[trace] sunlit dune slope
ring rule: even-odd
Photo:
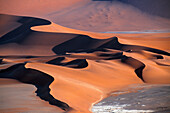
[[[37,31],[45,32],[58,33],[69,33],[78,34],[87,35],[91,37],[93,37],[99,39],[105,39],[116,36],[119,37],[119,41],[123,43],[130,44],[143,45],[149,47],[153,47],[159,49],[163,49],[169,51],[170,35],[170,33],[169,32],[165,33],[161,33],[157,32],[153,33],[135,33],[131,34],[127,33],[102,33],[94,32],[84,31],[73,29],[68,28],[54,23],[53,22],[49,25],[44,25],[31,27],[32,30]]]
[[[59,0],[52,1],[46,0],[21,0],[23,1],[17,0],[12,0],[14,1],[8,0],[1,0],[0,3],[1,3],[0,12],[3,13],[14,14],[27,15],[42,16],[53,12],[54,11],[61,11],[66,8],[71,8],[75,6],[79,6],[85,4],[85,3],[91,1],[89,0],[69,0],[65,1]],[[17,8],[16,6],[17,4]],[[39,10],[36,10],[37,9]]]
[[[95,31],[99,32],[110,31],[127,31],[152,30],[169,29],[170,24],[170,20],[165,18],[166,17],[161,17],[162,15],[152,15],[156,11],[151,11],[157,8],[159,8],[161,12],[162,11],[160,7],[153,6],[156,8],[149,8],[149,6],[146,7],[141,9],[140,4],[147,3],[146,1],[141,1],[138,5],[137,3],[132,1],[128,1],[124,3],[124,1],[113,0],[112,2],[110,1],[105,1],[99,0],[101,1],[83,0],[73,0],[63,1],[59,0],[55,1],[32,0],[21,0],[23,1],[17,0],[1,0],[0,11],[0,13],[5,14],[11,14],[27,16],[41,17],[52,21],[60,25],[71,28],[88,31]],[[169,14],[167,10],[163,12],[168,13],[163,15]],[[150,2],[154,2],[153,0],[149,2],[151,4]],[[159,0],[157,4],[160,2]]]
[[[69,112],[86,113],[91,112],[92,105],[111,94],[114,91],[120,90],[129,86],[127,85],[134,85],[147,83],[160,84],[170,84],[170,77],[169,73],[170,67],[169,39],[169,33],[150,33],[126,34],[98,33],[76,30],[64,27],[61,26],[47,20],[38,18],[7,15],[1,14],[0,16],[2,25],[0,25],[0,31],[1,35],[0,40],[0,78],[6,78],[15,79],[23,83],[34,85],[37,89],[35,93],[42,99],[57,107]]]
[[[125,65],[124,66],[121,64],[114,62],[113,65],[117,65],[118,68],[109,66],[108,68],[107,66],[108,64],[103,63],[99,63],[92,61],[88,61],[88,67],[84,69],[74,69],[57,66],[44,64],[40,64],[36,63],[28,64],[25,66],[28,68],[36,69],[44,72],[54,77],[55,81],[51,84],[50,88],[52,89],[51,94],[55,97],[67,103],[72,107],[76,109],[81,111],[85,111],[91,107],[91,104],[96,102],[96,100],[100,100],[104,97],[110,92],[114,90],[118,90],[120,87],[124,87],[128,85],[128,84],[137,83],[143,83],[136,77],[132,77],[136,75],[130,73],[133,73],[133,69]],[[129,68],[128,72],[117,73],[115,70],[119,70],[121,68]],[[130,74],[128,75],[124,73],[128,73]]]
[[[75,113],[90,113],[93,105],[112,94],[112,92],[119,91],[124,88],[128,90],[129,85],[137,87],[142,84],[170,84],[170,36],[170,21],[168,8],[163,6],[169,6],[167,0],[140,0],[142,1],[127,0],[65,0],[0,0],[0,78],[14,79],[18,81],[8,80],[1,80],[0,85],[1,92],[0,96],[4,98],[0,100],[0,111],[5,113],[16,112],[37,112],[40,107],[40,112]],[[24,85],[22,83],[32,85]]]

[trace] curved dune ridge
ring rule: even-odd
[[[21,0],[23,1],[17,0],[0,0],[0,13],[4,14],[8,14],[26,16],[41,17],[63,26],[75,29],[97,32],[120,31],[131,31],[154,30],[169,30],[170,22],[169,18],[169,0],[144,0],[140,1],[128,0],[69,0],[65,1],[59,0],[54,1],[44,0]]]
[[[169,33],[147,34],[119,34],[95,33],[75,30],[66,28],[53,23],[47,20],[37,18],[0,14],[1,21],[4,25],[0,26],[0,31],[1,35],[0,40],[0,78],[6,78],[15,79],[21,82],[34,85],[37,88],[36,93],[41,99],[49,102],[49,103],[69,112],[77,112],[86,113],[91,111],[92,105],[108,96],[112,92],[128,86],[128,85],[135,84],[151,83],[158,84],[170,84],[170,77],[169,73],[170,65],[170,56],[168,43],[170,42]],[[10,25],[10,28],[4,24]],[[62,34],[59,30],[63,30]]]

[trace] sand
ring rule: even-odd
[[[11,113],[26,112],[33,113],[37,112],[38,113],[43,112],[41,113],[46,113],[50,111],[52,113],[56,113],[57,110],[57,113],[63,113],[63,111],[56,107],[51,105],[37,97],[34,92],[35,92],[36,88],[35,87],[31,85],[23,84],[15,80],[5,79],[1,79],[0,82],[1,82],[0,85],[1,94],[0,95],[1,96],[0,100],[1,104],[0,107],[0,111],[3,113]]]
[[[36,1],[18,0],[10,1],[0,0],[0,54],[0,81],[1,101],[0,111],[4,113],[26,112],[31,113],[43,112],[45,113],[52,112],[63,113],[61,112],[76,113],[88,113],[92,112],[92,106],[98,102],[108,97],[114,92],[124,89],[128,89],[129,86],[135,86],[149,84],[170,84],[170,51],[169,47],[170,39],[169,26],[170,22],[168,18],[152,15],[142,11],[131,5],[116,1],[111,2],[107,1],[75,0],[66,2],[64,1]]]
[[[170,23],[170,22],[169,18],[162,17],[161,18],[159,14],[169,15],[169,11],[167,7],[164,11],[164,9],[165,5],[169,7],[168,4],[167,0],[163,2],[159,0],[155,1],[153,0],[136,3],[135,1],[126,1],[130,3],[130,4],[125,3],[113,0],[112,2],[108,1],[104,1],[80,0],[73,0],[63,1],[59,0],[55,1],[41,0],[28,0],[30,1],[25,0],[19,1],[21,0],[16,0],[12,1],[8,0],[1,0],[0,11],[3,14],[9,14],[27,16],[41,17],[42,18],[47,19],[58,24],[66,27],[71,28],[87,31],[99,32],[116,31],[133,31],[152,30],[169,29]],[[153,12],[159,12],[158,15],[151,15],[149,14]],[[146,5],[140,5],[142,4],[148,4]],[[153,3],[155,4],[150,4]]]

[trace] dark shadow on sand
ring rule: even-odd
[[[38,96],[42,99],[49,102],[51,104],[59,107],[64,110],[68,110],[69,108],[69,106],[67,104],[56,99],[50,94],[50,90],[49,86],[54,80],[55,79],[51,76],[47,74],[37,70],[31,69],[29,69],[25,68],[25,64],[17,64],[15,65],[14,65],[6,69],[2,70],[0,70],[0,78],[6,78],[15,79],[21,82],[34,85],[37,89],[36,94],[37,92],[37,96]]]

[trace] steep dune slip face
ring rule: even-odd
[[[161,112],[165,112],[170,109],[165,100],[170,98],[166,93],[157,93],[159,91],[170,92],[166,88],[162,91],[160,86],[158,89],[154,87],[152,92],[152,85],[150,86],[147,84],[165,84],[169,88],[170,80],[170,34],[169,30],[170,22],[166,14],[159,18],[160,14],[153,11],[144,10],[147,6],[138,8],[141,3],[134,2],[131,0],[71,0],[66,1],[58,0],[54,1],[44,0],[0,0],[0,29],[0,79],[0,92],[1,90],[0,98],[3,97],[0,101],[0,112],[6,113],[21,112],[35,113],[40,112],[45,113],[49,112],[66,113],[83,113],[100,112],[100,107],[109,112],[119,112],[128,111],[119,106],[121,104],[130,105],[130,110],[137,112],[144,112],[143,107],[146,111]],[[142,106],[139,111],[135,110],[141,105],[138,105],[133,110],[132,106],[139,103],[133,101],[140,101],[144,98],[144,103],[154,103],[154,97],[161,99],[164,94],[163,102],[158,108]],[[156,93],[152,99],[147,99],[149,94]],[[151,92],[150,89],[144,90],[147,86],[151,87]],[[120,101],[119,97],[128,98]],[[39,111],[36,109],[46,106]],[[133,99],[135,94],[138,99]],[[109,103],[107,107],[104,103]],[[131,101],[127,100],[132,97]],[[25,100],[29,103],[24,103]],[[16,79],[14,80],[7,80],[9,79]],[[126,94],[122,96],[119,94]],[[112,104],[114,100],[116,103]],[[129,107],[122,105],[126,108]],[[146,3],[148,1],[142,1]],[[148,91],[146,93],[142,91]],[[38,104],[37,106],[34,101]],[[16,103],[16,105],[11,105]],[[97,110],[92,108],[97,108]]]
[[[169,4],[170,4],[169,0],[144,0],[140,1],[130,0],[72,0],[64,1],[58,0],[54,1],[42,0],[13,0],[14,1],[8,0],[0,0],[0,13],[5,14],[9,14],[27,16],[31,16],[44,18],[54,22],[60,25],[71,28],[76,29],[88,31],[98,32],[117,31],[132,31],[155,30],[165,30],[169,29],[170,23],[169,17]]]
[[[7,15],[1,15],[1,18],[12,18],[8,20],[13,26],[13,30],[9,29],[7,34],[1,36],[0,41],[1,60],[0,75],[1,78],[6,78],[15,79],[23,83],[34,85],[37,89],[37,96],[55,106],[70,112],[80,112],[85,113],[90,112],[93,104],[109,96],[113,91],[117,91],[130,85],[135,84],[139,85],[144,83],[165,84],[170,84],[169,67],[169,57],[170,55],[168,47],[159,46],[160,49],[154,48],[151,47],[143,46],[143,42],[138,45],[134,45],[141,40],[134,40],[134,37],[124,38],[127,35],[120,35],[120,37],[114,37],[102,39],[88,36],[88,32],[83,32],[87,35],[80,34],[62,33],[58,33],[54,26],[49,21],[42,19],[30,17],[26,17]],[[47,25],[49,27],[53,26],[53,32],[41,32],[45,30],[38,26],[37,31],[30,30],[32,26]],[[143,34],[138,34],[141,38],[142,39]],[[108,36],[108,34],[102,34],[102,36]],[[168,36],[166,40],[161,41],[169,41]],[[12,23],[20,23],[15,25]],[[163,35],[167,36],[167,32]],[[162,35],[155,40],[160,38]],[[90,32],[91,36],[93,36]]]

